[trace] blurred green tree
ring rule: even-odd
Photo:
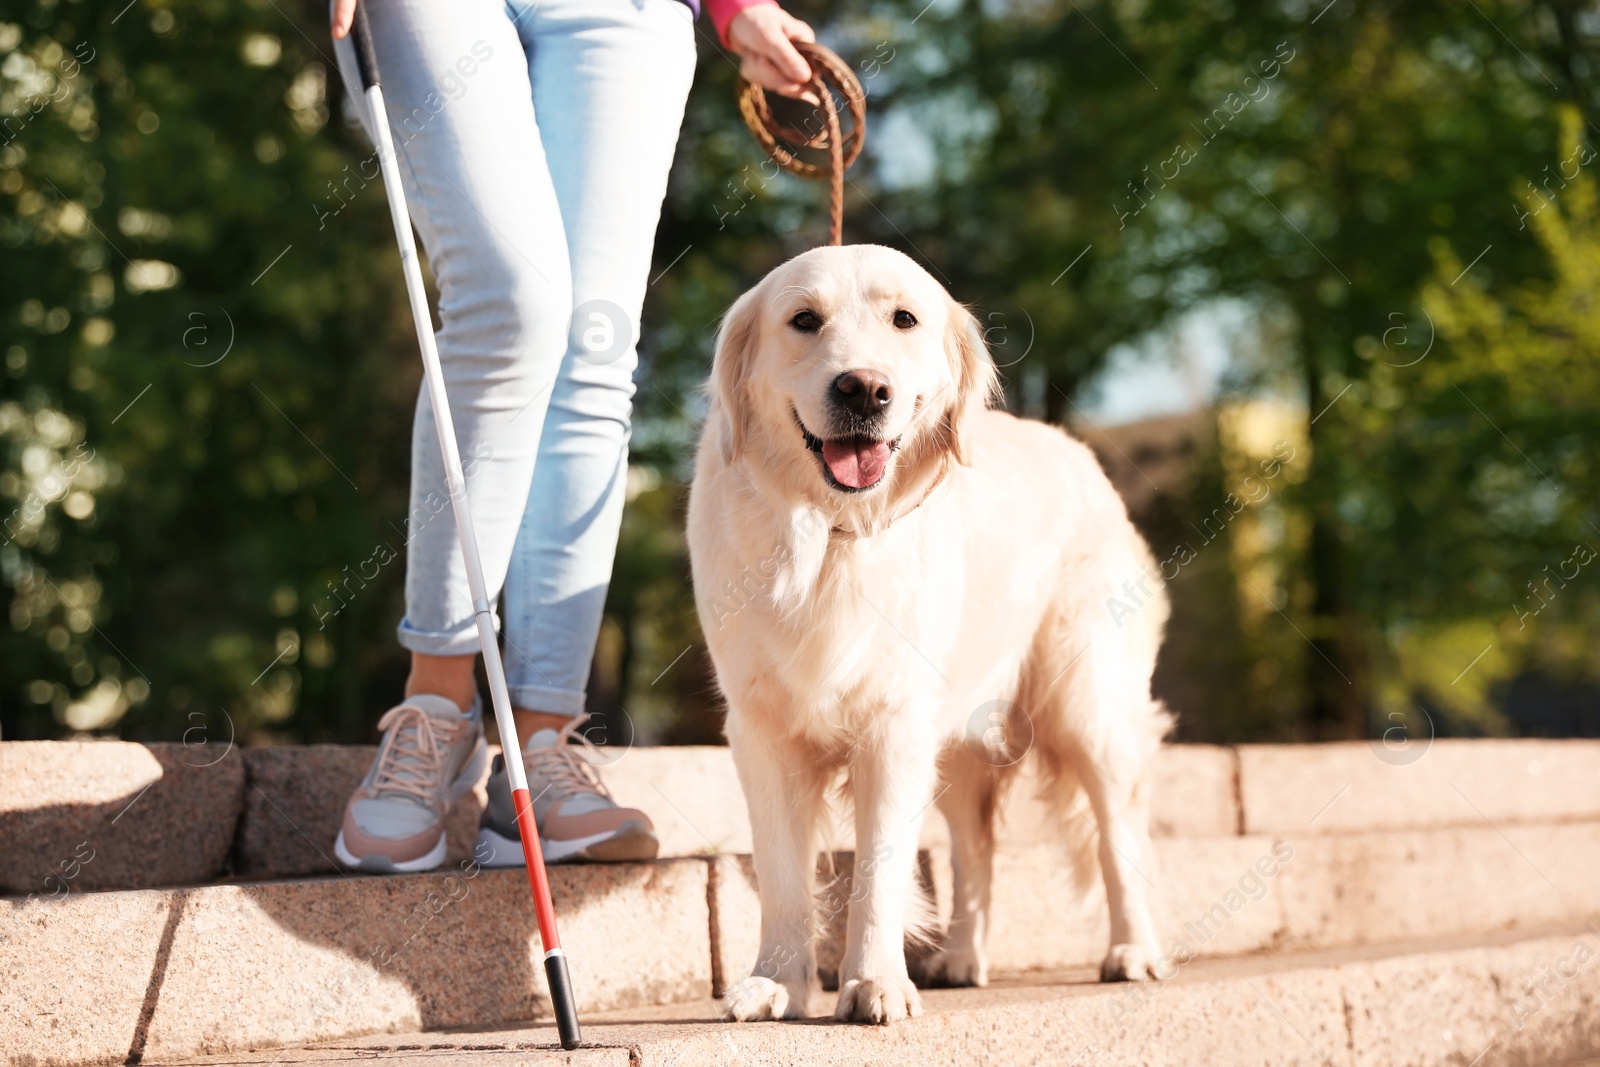
[[[0,637],[0,721],[11,739],[119,724],[127,736],[227,736],[233,732],[364,739],[379,701],[367,695],[399,666],[391,633],[400,565],[373,566],[384,545],[402,553],[408,410],[417,381],[382,191],[358,176],[365,148],[339,117],[326,48],[269,0],[104,6],[43,1],[7,9],[0,114],[28,116],[7,126],[0,158],[3,323],[7,373],[0,402],[5,448],[0,497],[13,512],[0,560],[10,597],[10,625]]]
[[[870,95],[869,150],[847,186],[846,239],[901,247],[980,311],[1015,409],[1077,426],[1104,449],[1110,439],[1083,419],[1079,396],[1118,344],[1143,341],[1222,300],[1249,310],[1257,338],[1237,367],[1236,396],[1284,395],[1303,408],[1300,468],[1250,534],[1272,567],[1241,571],[1241,531],[1179,578],[1173,664],[1187,671],[1185,734],[1213,740],[1367,735],[1418,699],[1456,715],[1456,729],[1502,730],[1492,686],[1588,640],[1597,625],[1580,585],[1512,638],[1505,618],[1595,520],[1592,213],[1572,165],[1592,126],[1597,29],[1578,3],[1516,0],[1440,9],[1348,0],[1245,5],[1164,1],[799,0],[792,6],[856,67]],[[381,190],[370,177],[369,148],[345,118],[319,4],[145,0],[115,11],[72,0],[18,0],[0,20],[0,502],[0,562],[11,626],[0,632],[0,732],[11,738],[108,728],[136,738],[236,731],[244,738],[362,740],[396,690],[405,661],[390,635],[399,615],[409,426],[418,372]],[[681,530],[684,487],[712,340],[722,309],[763,271],[823,238],[825,191],[765,167],[732,102],[737,67],[701,25],[701,63],[660,232],[645,317],[629,509],[592,691],[596,710],[644,738],[714,739],[718,709],[694,618]],[[1144,517],[1153,542],[1169,543],[1227,492],[1239,459],[1222,424],[1197,447],[1196,473]],[[1489,642],[1473,681],[1448,683]]]
[[[1417,493],[1418,470],[1482,459],[1492,443],[1459,416],[1431,424],[1428,438],[1379,425],[1400,401],[1391,377],[1424,343],[1418,296],[1434,274],[1437,241],[1462,248],[1491,302],[1548,268],[1522,229],[1512,192],[1559,160],[1558,106],[1591,107],[1598,38],[1573,4],[1504,3],[1463,10],[1366,3],[1202,4],[1049,2],[999,8],[969,0],[922,19],[924,43],[900,51],[938,59],[904,65],[897,103],[942,135],[932,178],[886,209],[954,278],[959,296],[1026,313],[1034,341],[1027,363],[1007,371],[1025,399],[1029,374],[1045,381],[1051,418],[1073,416],[1072,394],[1113,343],[1135,337],[1187,310],[1232,297],[1253,306],[1265,333],[1282,339],[1240,391],[1286,391],[1306,405],[1309,473],[1290,493],[1296,519],[1283,530],[1281,583],[1262,593],[1311,647],[1293,691],[1305,722],[1289,736],[1358,737],[1373,731],[1374,656],[1387,657],[1392,628],[1416,619],[1476,617],[1504,603],[1489,576],[1548,547],[1552,529],[1540,519],[1488,532],[1477,522],[1487,498],[1464,498],[1455,480],[1456,496]],[[1540,464],[1562,479],[1555,454],[1594,448],[1592,434],[1564,421],[1535,431]],[[1525,488],[1507,483],[1488,493],[1502,507]],[[1239,696],[1217,692],[1209,716]]]

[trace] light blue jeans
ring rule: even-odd
[[[368,0],[390,124],[402,164],[408,202],[440,294],[438,342],[491,598],[504,590],[502,638],[512,698],[518,707],[571,715],[580,713],[611,573],[624,501],[637,337],[657,224],[695,62],[692,12],[676,0]],[[414,417],[405,617],[397,633],[408,650],[440,656],[474,653],[478,640],[428,396],[423,390]],[[338,52],[346,86],[355,87],[353,55],[344,40]]]

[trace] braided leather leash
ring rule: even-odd
[[[821,123],[809,118],[805,124],[813,129],[796,128],[776,119],[770,108],[766,90],[742,78],[738,98],[741,113],[754,136],[780,167],[805,178],[830,178],[830,245],[842,244],[843,196],[844,173],[860,155],[865,135],[865,93],[853,71],[831,50],[818,43],[794,41],[793,46],[807,61],[813,73],[807,85],[818,100]],[[797,154],[801,149],[826,150],[830,159],[827,168],[806,161]],[[842,131],[836,94],[843,102],[851,120],[848,133]]]

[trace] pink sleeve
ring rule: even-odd
[[[737,14],[744,9],[765,4],[772,4],[776,7],[776,0],[706,0],[706,11],[714,25],[719,39],[724,45],[728,45],[727,34],[728,25]]]

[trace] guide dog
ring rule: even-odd
[[[907,256],[880,246],[821,247],[779,266],[732,306],[719,332],[688,510],[688,532],[697,607],[727,710],[726,731],[749,808],[761,910],[761,949],[753,974],[728,991],[725,1010],[736,1021],[804,1016],[816,972],[812,941],[818,826],[831,786],[843,775],[854,807],[856,862],[835,1018],[880,1024],[921,1013],[904,955],[904,935],[926,921],[913,876],[922,813],[936,800],[952,831],[953,918],[927,974],[941,984],[982,984],[998,797],[1025,754],[1038,759],[1047,794],[1062,807],[1063,840],[1104,876],[1112,941],[1100,973],[1105,980],[1154,978],[1161,953],[1147,898],[1149,767],[1171,720],[1149,688],[1169,608],[1150,553],[1090,449],[1056,428],[994,410],[998,378],[975,317]],[[1084,796],[1094,822],[1072,812]],[[1041,899],[1037,922],[1053,910]]]

